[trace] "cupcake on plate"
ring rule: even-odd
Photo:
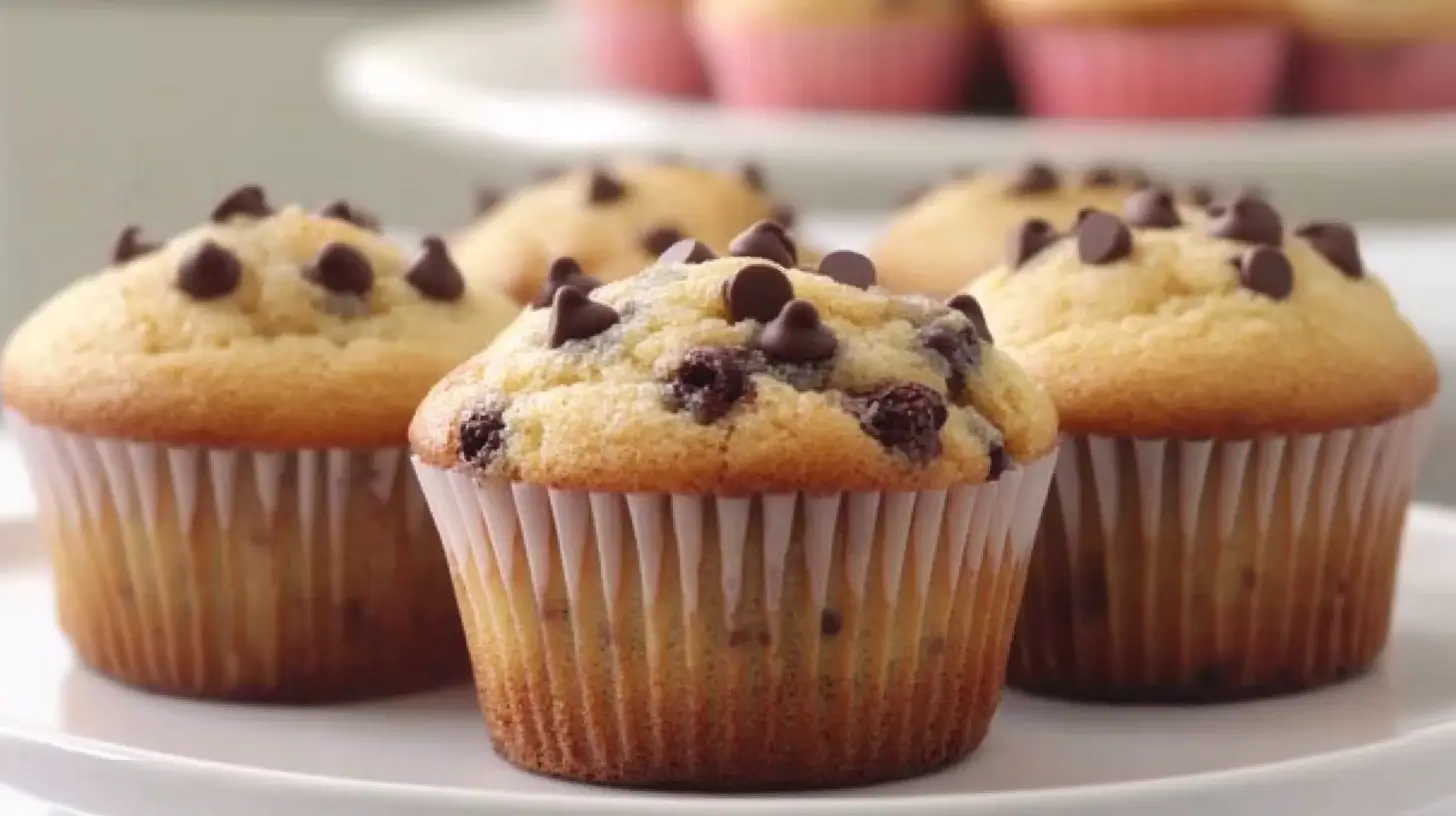
[[[1295,71],[1294,100],[1300,109],[1316,113],[1339,114],[1456,109],[1456,4],[1446,0],[1408,0],[1375,4],[1351,0],[1292,0],[1302,38]]]
[[[28,318],[10,339],[3,357],[3,399],[39,498],[40,526],[53,557],[60,622],[84,664],[118,681],[156,692],[203,698],[261,701],[332,701],[423,689],[467,676],[466,651],[450,596],[450,577],[406,454],[407,425],[419,400],[440,376],[484,346],[517,310],[496,291],[467,286],[438,238],[413,257],[374,231],[374,219],[343,202],[314,215],[293,207],[274,211],[258,187],[243,187],[218,204],[209,222],[162,244],[147,242],[134,227],[121,233],[112,267],[67,287]]]
[[[731,106],[750,108],[819,108],[888,111],[933,111],[956,107],[965,96],[978,61],[981,24],[979,4],[961,0],[695,0],[694,21],[710,79],[719,100]]]
[[[740,257],[718,258],[703,244],[685,241],[640,275],[587,292],[566,285],[543,308],[527,311],[491,348],[451,374],[425,399],[410,431],[420,476],[449,552],[483,706],[497,752],[519,767],[555,776],[616,784],[721,789],[828,787],[904,777],[957,761],[981,742],[999,699],[1006,654],[1034,530],[1055,458],[1056,416],[1041,390],[991,343],[972,297],[948,303],[887,295],[876,287],[873,263],[854,252],[830,252],[813,272],[796,269],[794,251],[775,224],[761,224],[734,242]]]
[[[548,172],[536,183],[508,196],[489,188],[479,192],[476,221],[451,241],[453,252],[468,280],[503,289],[519,304],[549,304],[550,293],[565,279],[585,288],[635,274],[674,243],[689,237],[720,251],[726,251],[729,240],[755,222],[769,218],[792,228],[794,210],[776,203],[770,195],[764,171],[757,164],[745,164],[735,172],[714,171],[670,158],[658,161],[633,161]]]
[[[1150,185],[1149,176],[1141,170],[1100,163],[1077,172],[1066,172],[1044,161],[1030,161],[1014,169],[979,173],[968,170],[955,172],[943,183],[915,191],[876,241],[871,253],[879,269],[881,284],[893,292],[949,296],[963,289],[972,278],[999,265],[1004,254],[1007,233],[1030,217],[1043,218],[1058,229],[1068,228],[1083,208],[1115,208],[1130,193]],[[1206,202],[1211,198],[1207,190],[1189,190],[1188,199]]]
[[[988,0],[988,6],[1004,37],[1007,55],[1023,104],[1033,115],[1050,117],[1164,119],[1221,119],[1255,117],[1270,113],[1277,103],[1288,51],[1288,36],[1285,3],[1259,0]]]
[[[1166,191],[1147,190],[1130,198],[1119,213],[1091,211],[1067,234],[1031,220],[1016,231],[1005,266],[977,280],[969,290],[984,303],[997,341],[1051,391],[1067,435],[1036,545],[1009,673],[1014,686],[1057,696],[1122,701],[1212,701],[1297,691],[1356,675],[1371,666],[1387,640],[1402,531],[1438,381],[1431,353],[1363,263],[1356,233],[1345,224],[1318,221],[1287,230],[1277,209],[1249,194],[1203,213],[1177,210]]]
[[[579,18],[584,51],[597,78],[608,87],[673,96],[696,97],[707,93],[707,80],[688,22],[688,10],[691,0],[569,0]]]

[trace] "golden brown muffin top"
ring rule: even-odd
[[[1284,22],[1288,15],[1286,0],[986,0],[991,17],[1005,24],[1016,25],[1132,25],[1169,26]]]
[[[1378,3],[1367,0],[1289,0],[1296,25],[1306,34],[1317,39],[1360,45],[1395,44],[1456,39],[1456,3],[1449,0],[1384,0]]]
[[[981,16],[981,0],[696,0],[694,9],[699,18],[717,23],[761,23],[781,26],[804,25],[829,25],[958,24],[970,22]]]
[[[396,243],[376,233],[372,217],[342,202],[314,215],[294,206],[275,211],[259,188],[250,186],[231,193],[213,212],[210,221],[161,244],[147,243],[133,227],[124,231],[116,246],[114,265],[67,287],[34,312],[10,338],[3,358],[3,394],[8,405],[34,423],[91,435],[190,445],[263,448],[400,446],[417,402],[443,374],[484,346],[519,310],[496,291],[466,284],[439,238],[426,239],[422,253],[408,257]]]

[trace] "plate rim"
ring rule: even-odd
[[[1109,806],[1126,803],[1155,803],[1170,796],[1184,797],[1210,792],[1228,793],[1231,787],[1256,788],[1292,775],[1317,777],[1351,765],[1418,750],[1456,750],[1456,717],[1371,743],[1257,765],[1150,779],[1024,790],[888,796],[869,799],[802,799],[790,793],[748,797],[666,794],[621,790],[590,804],[592,811],[609,814],[676,814],[687,800],[696,811],[712,814],[738,813],[747,802],[754,808],[806,814],[887,812],[896,808],[912,808],[911,812],[973,814],[1031,805]],[[596,789],[589,786],[563,793],[525,793],[467,789],[434,785],[354,779],[256,767],[131,747],[103,740],[62,734],[44,728],[0,719],[0,742],[117,764],[123,763],[153,778],[184,778],[189,782],[278,794],[306,793],[325,794],[341,800],[408,803],[458,807],[514,807],[561,814],[581,812],[582,794]],[[1434,536],[1456,538],[1456,508],[1413,501],[1407,517],[1407,531],[1419,528]],[[20,528],[34,528],[34,514],[0,515],[0,539]]]

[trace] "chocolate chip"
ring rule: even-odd
[[[989,467],[987,481],[996,481],[1003,475],[1009,464],[1009,459],[1003,446],[997,443],[991,443],[988,448]]]
[[[116,265],[124,264],[140,256],[152,253],[158,249],[158,245],[144,241],[141,237],[141,229],[136,226],[127,226],[120,233],[114,244],[112,255],[113,261]]]
[[[1250,290],[1276,300],[1283,300],[1291,295],[1294,284],[1292,266],[1283,252],[1277,249],[1262,246],[1249,249],[1232,261],[1238,269],[1241,285]]]
[[[245,185],[229,193],[212,211],[210,218],[214,223],[225,223],[237,216],[244,216],[257,219],[266,218],[274,213],[263,190],[259,185]]]
[[[724,284],[723,294],[730,322],[735,323],[750,319],[765,323],[775,319],[794,296],[792,284],[780,269],[758,263],[742,268]]]
[[[324,217],[345,221],[365,230],[376,231],[380,228],[380,221],[372,214],[362,209],[356,207],[344,200],[337,200],[319,212]]]
[[[939,433],[948,416],[945,400],[937,391],[917,383],[901,383],[847,396],[849,410],[856,415],[863,430],[887,449],[898,452],[917,464],[925,464],[940,454],[942,449]]]
[[[1118,186],[1122,180],[1121,173],[1116,166],[1109,164],[1099,164],[1089,167],[1083,177],[1084,186],[1095,188],[1108,188]]]
[[[1181,226],[1182,222],[1176,208],[1173,194],[1165,188],[1155,187],[1133,193],[1124,203],[1123,215],[1131,227],[1158,229],[1169,229]]]
[[[1283,226],[1280,214],[1262,197],[1246,192],[1241,194],[1226,206],[1218,205],[1208,211],[1215,219],[1209,224],[1208,233],[1215,237],[1242,242],[1280,247],[1283,240]]]
[[[935,185],[926,183],[922,183],[910,188],[901,198],[898,205],[903,208],[913,206],[925,198],[935,187]]]
[[[729,246],[729,252],[732,256],[761,258],[786,267],[796,266],[798,257],[797,248],[793,240],[782,226],[772,221],[758,221],[732,240]]]
[[[549,329],[549,346],[555,349],[571,341],[589,339],[595,337],[618,323],[621,317],[612,307],[589,299],[586,293],[573,286],[565,285],[555,291]]]
[[[824,637],[833,637],[841,632],[843,625],[842,615],[834,610],[825,608],[821,613],[820,629],[821,633]]]
[[[948,299],[945,304],[949,308],[962,313],[972,324],[980,340],[988,344],[994,343],[982,307],[973,295],[965,294],[959,294]]]
[[[1038,194],[1054,191],[1060,186],[1060,180],[1056,170],[1046,161],[1032,161],[1020,167],[1008,184],[1007,191],[1014,195]]]
[[[455,301],[464,295],[465,282],[459,268],[454,262],[444,241],[435,235],[422,239],[423,254],[411,265],[405,276],[406,281],[425,297],[436,301]]]
[[[481,187],[476,190],[474,202],[476,216],[482,216],[494,210],[504,198],[504,193],[499,189],[488,187]]]
[[[505,443],[506,425],[502,411],[493,407],[482,407],[471,412],[461,421],[458,431],[458,456],[464,462],[480,468],[486,468],[502,449]]]
[[[755,162],[749,162],[742,165],[740,172],[742,178],[747,185],[754,190],[761,192],[767,189],[767,182],[766,175],[761,165]]]
[[[831,359],[838,347],[837,339],[832,331],[822,324],[818,311],[811,303],[803,300],[793,300],[786,304],[778,315],[764,326],[758,338],[758,346],[773,360],[792,363],[805,363]]]
[[[609,204],[625,198],[627,191],[626,186],[606,169],[598,167],[592,169],[588,184],[588,203],[595,205]]]
[[[659,226],[648,231],[642,238],[641,245],[646,253],[653,256],[659,256],[686,237],[678,228],[671,226]]]
[[[773,210],[770,219],[787,229],[791,229],[795,226],[798,217],[796,209],[790,205],[784,204],[778,204]]]
[[[1007,262],[1014,269],[1018,269],[1045,249],[1061,238],[1048,221],[1038,218],[1032,218],[1024,221],[1007,236]]]
[[[676,242],[659,256],[657,263],[665,265],[686,264],[697,264],[716,259],[717,255],[705,244],[693,239],[687,239]]]
[[[542,291],[532,303],[532,308],[545,308],[552,305],[557,291],[565,286],[571,286],[584,292],[589,292],[599,287],[601,282],[594,278],[585,274],[581,266],[575,259],[568,257],[560,257],[552,261],[549,267]]]
[[[1125,259],[1131,255],[1133,244],[1131,231],[1123,221],[1115,216],[1101,211],[1093,211],[1086,214],[1077,225],[1077,244],[1079,256],[1083,263],[1094,265],[1110,264]]]
[[[1212,186],[1205,183],[1196,183],[1189,186],[1186,194],[1189,201],[1195,206],[1204,209],[1206,209],[1212,205],[1216,199],[1216,194]]]
[[[373,285],[373,271],[369,260],[355,247],[341,243],[330,243],[324,247],[311,265],[303,271],[307,279],[334,293],[354,295],[363,295],[369,292]]]
[[[876,283],[876,267],[868,257],[853,251],[840,250],[827,254],[818,264],[817,273],[842,284],[865,290]]]
[[[1310,222],[1295,230],[1295,234],[1308,242],[1312,248],[1347,276],[1353,279],[1363,278],[1365,270],[1356,232],[1345,222]]]
[[[179,267],[177,285],[182,292],[197,300],[211,300],[231,294],[240,285],[243,272],[241,262],[230,250],[210,241],[205,241],[193,249],[182,261]]]
[[[945,360],[949,370],[947,377],[947,390],[953,396],[959,394],[964,387],[967,375],[980,364],[979,338],[974,326],[957,325],[952,323],[941,322],[927,325],[918,332],[919,338],[925,347]]]
[[[668,388],[669,404],[676,410],[689,412],[699,424],[708,425],[725,415],[739,402],[754,395],[754,383],[740,361],[740,353],[728,348],[700,348],[688,351],[673,373]]]

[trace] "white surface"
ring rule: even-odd
[[[894,117],[808,112],[769,115],[730,111],[706,103],[663,100],[606,92],[589,86],[567,17],[552,10],[569,4],[503,4],[428,17],[358,36],[333,54],[330,80],[337,95],[354,112],[446,146],[476,152],[487,148],[496,159],[503,144],[537,155],[575,156],[626,151],[685,150],[702,158],[732,160],[751,155],[765,161],[781,189],[801,203],[841,206],[886,206],[913,183],[965,162],[1007,162],[1035,153],[1076,162],[1114,157],[1135,160],[1178,178],[1257,179],[1295,208],[1348,218],[1405,217],[1453,213],[1448,191],[1456,180],[1456,114],[1354,119],[1282,119],[1233,123],[1065,123],[979,117]]]

